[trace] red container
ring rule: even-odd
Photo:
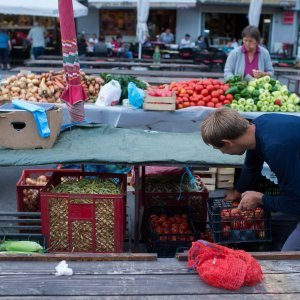
[[[89,173],[71,170],[60,170],[54,172],[51,180],[47,186],[47,190],[41,194],[42,232],[46,237],[48,251],[53,252],[92,252],[103,253],[112,252],[116,253],[123,252],[123,245],[125,233],[126,195],[127,180],[126,175],[121,174],[95,173]],[[78,194],[56,193],[51,192],[51,186],[56,186],[66,180],[73,179],[78,180],[87,177],[97,177],[103,179],[111,179],[121,187],[121,194]]]
[[[38,177],[42,175],[46,176],[49,181],[52,175],[52,174],[55,169],[23,169],[21,176],[18,181],[16,186],[17,196],[17,210],[20,212],[40,212],[40,191],[46,188],[44,185],[40,185],[26,184],[26,177],[36,181]]]

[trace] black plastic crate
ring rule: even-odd
[[[147,246],[148,252],[157,253],[158,257],[174,257],[176,253],[180,252],[181,250],[190,248],[192,241],[194,241],[196,237],[196,231],[193,223],[187,214],[187,220],[189,227],[190,233],[158,233],[154,230],[153,225],[151,219],[148,220],[148,224],[147,231],[148,231]],[[180,213],[163,213],[163,212],[159,215],[166,215],[169,217],[174,217]]]
[[[281,191],[278,185],[271,181],[265,177],[261,175],[256,184],[256,188],[255,190],[262,193],[272,196],[276,196],[281,195],[282,192]]]
[[[251,210],[239,213],[231,210],[237,207],[232,205],[231,201],[224,201],[223,198],[209,198],[208,205],[208,210],[210,225],[212,232],[214,242],[221,244],[255,242],[264,242],[271,241],[271,231],[270,212],[260,207],[255,210]]]

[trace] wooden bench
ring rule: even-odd
[[[192,69],[202,71],[208,70],[208,66],[203,64],[191,64],[161,63],[156,65],[150,62],[123,62],[113,61],[115,62],[107,61],[98,61],[80,60],[81,66],[87,66],[93,68],[97,67],[104,68],[115,68],[113,67],[123,68],[144,67],[162,70],[163,69],[172,69],[179,70]],[[63,63],[62,60],[30,60],[25,61],[25,65],[30,66],[62,66]]]
[[[169,72],[171,71],[149,70],[142,71],[136,70],[124,70],[120,69],[116,70],[114,69],[92,68],[93,69],[87,68],[82,68],[82,71],[88,74],[96,74],[107,73],[121,75],[130,75],[140,77],[163,77],[178,78],[176,77],[183,78],[223,78],[223,73],[213,72],[203,72],[179,71],[175,71]],[[26,71],[36,73],[40,73],[52,71],[57,71],[57,72],[62,70],[62,68],[54,67],[51,68],[47,67],[18,67],[16,68],[10,69],[14,72]]]

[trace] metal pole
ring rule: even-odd
[[[141,59],[142,53],[142,43],[139,42],[138,56],[138,59]]]

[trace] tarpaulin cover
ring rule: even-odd
[[[0,166],[6,166],[17,165],[21,166],[30,165],[38,165],[62,163],[105,163],[137,165],[149,165],[153,164],[162,165],[198,165],[209,166],[214,165],[241,166],[244,159],[242,156],[235,156],[225,155],[218,151],[204,144],[199,133],[168,133],[135,129],[114,128],[107,126],[81,126],[61,133],[52,149],[15,150],[5,149],[0,149]]]

